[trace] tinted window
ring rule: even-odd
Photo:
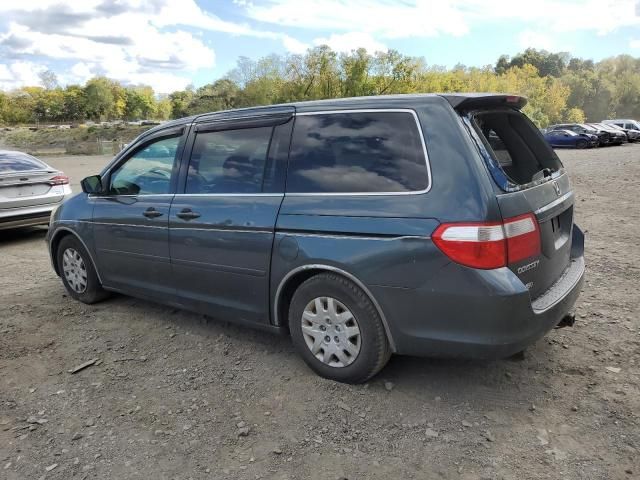
[[[266,158],[273,127],[261,127],[233,130],[197,133],[189,165],[186,189],[186,193],[260,193],[262,189]]]
[[[125,163],[112,173],[110,179],[110,193],[123,195],[152,194],[163,194],[170,193],[170,184],[174,163],[180,140],[179,137],[165,138],[148,144],[127,159]]]
[[[416,122],[412,114],[405,112],[358,112],[309,115],[301,115],[296,118],[292,142],[287,180],[287,191],[302,193],[326,192],[331,193],[384,192],[401,192],[425,190],[429,184],[425,156]]]
[[[48,169],[46,165],[35,158],[28,155],[17,152],[0,152],[0,172],[13,172]]]

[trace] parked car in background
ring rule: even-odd
[[[567,124],[560,124],[552,125],[547,129],[552,130],[569,130],[579,134],[584,133],[589,134],[593,134],[597,135],[598,139],[598,145],[601,146],[609,145],[611,136],[609,131],[602,129],[593,127],[589,125],[580,123],[569,123]]]
[[[597,147],[599,142],[597,135],[593,134],[582,133],[578,134],[570,130],[550,130],[543,134],[546,141],[553,147],[585,148]]]
[[[599,123],[624,131],[627,136],[629,142],[635,142],[640,141],[640,128],[636,129],[637,128],[628,128],[623,125],[626,125],[630,127],[635,125],[629,123],[625,124],[624,122],[620,124],[616,123],[612,123],[609,121],[603,121]]]
[[[574,220],[574,193],[562,163],[521,109],[527,100],[519,96],[486,94],[396,95],[306,102],[212,113],[165,123],[140,135],[99,174],[82,180],[83,191],[55,211],[47,238],[53,266],[72,298],[87,303],[97,302],[110,290],[138,296],[266,330],[289,332],[301,357],[317,374],[343,382],[364,382],[378,372],[392,354],[485,358],[505,357],[520,351],[554,327],[573,323],[571,312],[582,286],[584,237]]]
[[[0,150],[0,229],[4,229],[16,227],[48,224],[52,211],[60,205],[64,199],[72,194],[68,177],[63,173],[32,156],[21,152]]]
[[[610,119],[604,120],[599,123],[610,124],[614,124],[627,130],[640,131],[640,121],[635,120],[631,119]]]
[[[609,144],[614,145],[620,145],[624,143],[628,142],[628,138],[625,132],[613,127],[609,125],[597,123],[588,123],[587,125],[598,129],[602,129],[609,132],[610,138]]]

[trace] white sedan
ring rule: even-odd
[[[0,150],[0,230],[9,228],[48,224],[51,213],[64,199],[72,194],[68,177],[61,172],[32,156],[21,152]]]

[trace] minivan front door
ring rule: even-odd
[[[225,320],[255,323],[269,323],[269,272],[276,220],[283,197],[284,176],[293,120],[277,117],[258,120],[252,119],[250,124],[238,121],[196,126],[188,141],[189,161],[182,166],[180,177],[181,187],[172,204],[169,218],[171,263],[178,301],[188,308]]]
[[[168,219],[178,168],[177,163],[181,146],[182,130],[173,130],[143,143],[114,167],[105,177],[106,191],[101,195],[93,196],[93,225],[98,267],[104,285],[128,293],[166,300],[168,294],[174,299],[168,241]]]

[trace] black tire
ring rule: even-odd
[[[59,273],[66,290],[71,297],[86,304],[92,304],[101,301],[110,295],[103,289],[97,275],[92,261],[88,253],[81,242],[74,235],[67,235],[59,243],[56,254],[56,259]],[[63,261],[63,255],[68,249],[72,249],[78,253],[86,270],[86,288],[82,291],[76,291],[70,284],[65,275]]]
[[[365,382],[378,373],[388,362],[391,352],[383,323],[373,303],[364,291],[351,281],[340,275],[332,273],[321,273],[303,282],[294,293],[290,304],[288,321],[293,343],[307,365],[320,376],[340,382],[353,384]],[[360,349],[354,360],[346,366],[336,367],[325,364],[315,356],[305,342],[302,330],[302,315],[307,305],[317,297],[332,297],[344,305],[352,314],[356,321],[360,331]]]
[[[581,149],[583,149],[587,147],[587,145],[588,145],[586,140],[578,140],[576,143],[576,148]]]

